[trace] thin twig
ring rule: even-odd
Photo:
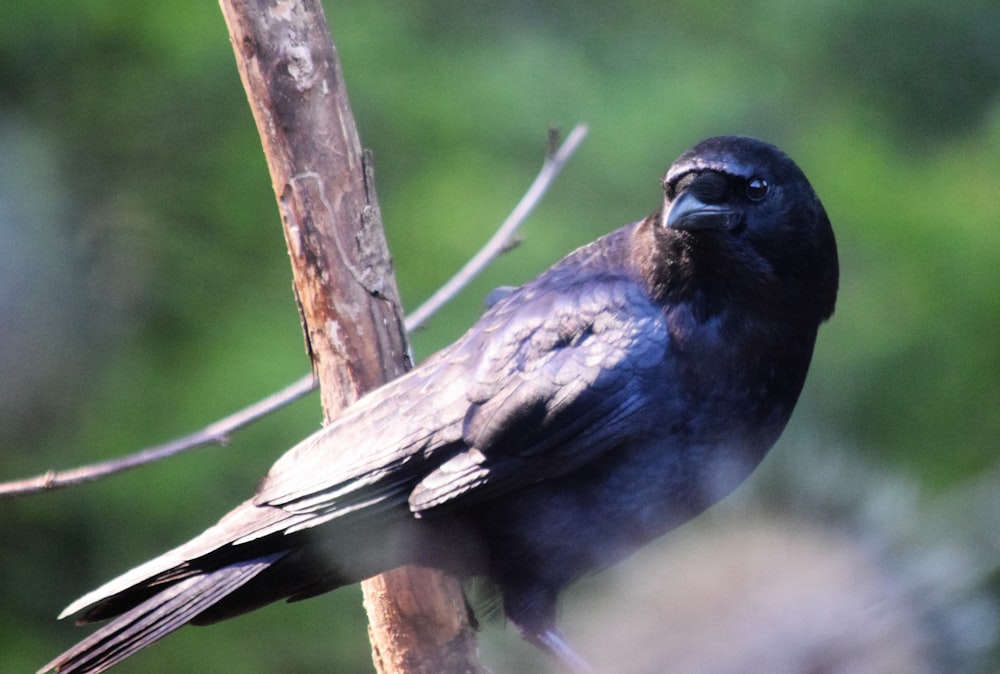
[[[126,456],[77,468],[60,471],[51,471],[36,477],[0,484],[0,499],[25,495],[82,484],[166,458],[187,450],[214,444],[225,445],[231,433],[302,397],[315,389],[314,377],[310,374],[283,389],[236,412],[212,423],[198,431],[163,444],[147,448]]]
[[[579,124],[573,129],[559,148],[547,157],[538,175],[515,208],[488,242],[454,276],[406,318],[406,330],[411,333],[423,326],[429,318],[466,286],[490,263],[507,249],[514,234],[538,203],[567,161],[577,149],[587,133],[587,125]]]
[[[281,390],[186,436],[121,457],[72,469],[57,471],[51,470],[41,475],[0,484],[0,499],[28,495],[83,484],[164,459],[189,450],[215,444],[225,445],[232,433],[310,393],[318,386],[311,373]],[[508,248],[510,240],[542,198],[569,158],[575,153],[587,132],[587,127],[581,123],[573,129],[559,148],[548,156],[535,179],[520,201],[486,244],[443,286],[406,318],[404,324],[408,333],[420,328],[445,304],[472,281],[487,266]]]

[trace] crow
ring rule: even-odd
[[[726,136],[707,139],[680,155],[663,178],[664,200],[656,212],[578,249],[528,283],[502,292],[468,333],[408,373],[361,398],[338,418],[281,456],[248,499],[199,536],[103,585],[70,605],[60,617],[79,613],[81,623],[115,618],[39,671],[101,672],[187,623],[207,625],[282,599],[301,600],[409,563],[437,567],[464,578],[485,577],[499,593],[504,613],[522,637],[579,671],[587,667],[556,627],[557,596],[574,578],[617,562],[648,542],[704,511],[740,484],[778,439],[803,387],[819,326],[833,314],[839,277],[836,241],[824,208],[800,168],[775,146],[748,137]]]

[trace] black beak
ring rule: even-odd
[[[707,204],[702,201],[691,191],[685,191],[673,201],[663,220],[664,226],[671,229],[686,230],[725,229],[730,228],[734,214],[729,207],[719,204]]]

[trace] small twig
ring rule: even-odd
[[[225,445],[231,433],[302,397],[315,389],[314,377],[310,374],[279,391],[266,397],[191,434],[123,457],[64,471],[51,471],[36,477],[0,484],[0,499],[21,496],[86,483],[169,457],[187,450],[214,444]]]
[[[310,373],[280,391],[273,394],[186,436],[121,457],[72,469],[57,471],[51,470],[42,475],[0,484],[0,499],[28,495],[83,484],[173,456],[189,450],[215,444],[224,445],[232,433],[310,393],[318,385]],[[573,129],[559,148],[548,155],[539,173],[521,200],[487,243],[443,286],[406,318],[404,324],[408,333],[420,328],[445,304],[472,281],[490,263],[509,248],[513,235],[540,201],[567,161],[578,148],[587,133],[586,125],[580,124]]]
[[[545,162],[536,178],[515,208],[489,241],[454,276],[406,318],[406,330],[411,333],[423,326],[431,316],[450,300],[498,256],[508,249],[513,235],[536,206],[566,162],[576,150],[588,132],[586,125],[580,124],[573,129],[559,148],[547,156]]]

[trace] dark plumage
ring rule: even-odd
[[[584,666],[555,629],[556,597],[565,586],[585,572],[607,566],[702,511],[732,490],[756,466],[784,428],[804,382],[819,325],[833,313],[838,281],[837,249],[827,216],[806,178],[791,160],[771,145],[744,137],[720,137],[704,141],[678,158],[664,178],[664,208],[579,249],[527,284],[505,293],[463,337],[409,373],[364,397],[339,418],[278,459],[253,496],[198,537],[104,585],[71,605],[63,615],[80,613],[83,622],[118,617],[43,668],[69,672],[99,672],[186,623],[203,624],[235,615],[279,599],[308,597],[409,562],[437,566],[463,576],[486,575],[500,590],[505,613],[525,638],[577,668]]]

